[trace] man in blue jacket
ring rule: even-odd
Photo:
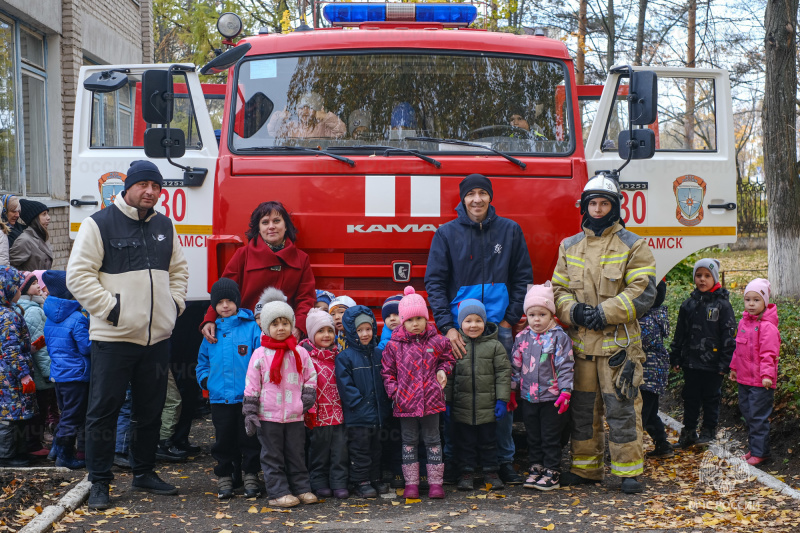
[[[466,352],[466,346],[458,330],[457,318],[459,302],[468,299],[477,299],[485,305],[488,321],[499,325],[498,338],[510,356],[513,345],[512,325],[518,323],[524,314],[523,305],[528,285],[533,283],[532,265],[521,227],[514,221],[498,216],[491,204],[493,197],[492,183],[485,175],[471,174],[464,178],[459,185],[461,202],[456,208],[459,217],[437,228],[431,245],[425,279],[426,290],[438,329],[450,339],[455,358],[461,358]],[[522,480],[512,466],[515,449],[511,434],[513,417],[505,416],[497,421],[497,445],[501,479],[506,483],[519,484]],[[450,442],[446,442],[445,456],[449,456]]]

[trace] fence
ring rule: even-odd
[[[738,222],[738,235],[741,237],[765,237],[767,232],[767,209],[766,188],[764,183],[754,182],[738,182],[737,187]]]

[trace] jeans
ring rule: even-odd
[[[165,401],[168,367],[168,341],[163,341],[151,346],[144,346],[123,342],[93,341],[91,349],[91,372],[86,427],[86,464],[91,482],[109,482],[114,479],[111,471],[115,450],[116,422],[125,399],[126,384],[131,383],[132,400],[130,458],[134,476],[152,471],[155,465],[155,456],[161,422],[161,412]]]
[[[121,407],[117,420],[116,440],[115,449],[115,453],[122,454],[127,456],[130,442],[130,419],[132,402],[131,395],[130,386],[128,386],[126,392],[124,401]]]
[[[513,423],[513,412],[509,412],[505,417],[497,421],[497,458],[500,465],[513,462],[515,453],[515,447],[512,435]],[[510,361],[514,340],[513,334],[511,328],[498,327],[498,339],[505,349]]]

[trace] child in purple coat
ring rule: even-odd
[[[393,403],[393,414],[400,419],[401,427],[403,471],[406,498],[417,498],[419,494],[419,466],[417,448],[421,434],[427,453],[427,469],[430,498],[444,498],[443,482],[444,468],[439,430],[439,413],[446,411],[444,389],[454,361],[449,341],[437,332],[433,324],[428,323],[428,310],[424,299],[409,286],[404,291],[405,295],[399,304],[399,314],[403,327],[396,328],[382,355],[382,374],[387,394]]]

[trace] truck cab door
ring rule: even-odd
[[[146,159],[144,148],[144,132],[150,125],[144,122],[141,111],[142,74],[148,70],[169,70],[170,64],[159,65],[85,66],[81,68],[75,110],[72,151],[70,191],[70,237],[74,239],[81,224],[87,217],[113,204],[115,197],[123,191],[127,171],[132,161]],[[207,299],[206,280],[206,239],[211,233],[211,209],[213,197],[214,175],[218,151],[217,140],[198,76],[191,64],[186,69],[173,74],[174,98],[174,115],[172,127],[184,130],[186,148],[185,155],[173,161],[188,167],[209,169],[201,186],[185,186],[183,182],[184,171],[172,165],[165,159],[150,159],[161,171],[165,183],[155,209],[173,221],[189,264],[189,299]],[[92,75],[110,69],[127,69],[127,83],[114,92],[94,92],[84,88],[84,81]],[[220,102],[218,94],[212,94],[213,104]]]
[[[735,149],[730,86],[727,70],[705,69],[634,67],[634,70],[653,70],[658,76],[658,112],[656,122],[648,127],[655,131],[656,151],[651,159],[632,160],[620,173],[620,181],[623,191],[621,210],[622,219],[629,230],[647,239],[656,259],[658,280],[683,258],[700,249],[719,244],[736,242],[737,231]],[[618,133],[628,128],[628,75],[616,73],[609,77],[603,91],[585,148],[589,178],[598,171],[617,169],[625,162],[618,155]]]

